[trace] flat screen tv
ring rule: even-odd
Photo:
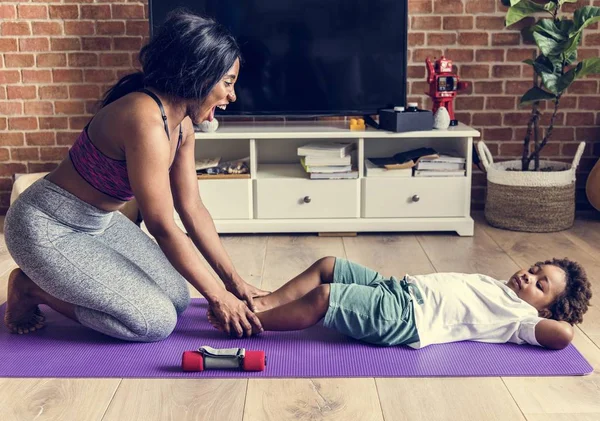
[[[407,41],[407,0],[149,0],[151,34],[164,21],[169,11],[182,7],[214,19],[229,29],[237,39],[242,53],[242,64],[236,88],[237,101],[229,105],[225,114],[232,115],[312,116],[376,114],[379,108],[394,105],[404,105],[406,100]]]

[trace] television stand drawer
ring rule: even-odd
[[[358,201],[358,180],[320,180],[298,179],[274,179],[256,179],[256,218],[263,219],[330,218],[359,218]]]
[[[198,180],[198,184],[201,198],[203,203],[210,213],[213,219],[218,220],[225,220],[248,219],[252,218],[251,211],[252,207],[251,188],[251,179],[235,179],[233,180]],[[180,217],[175,211],[175,219],[180,221]]]
[[[468,184],[468,177],[441,177],[423,178],[415,177],[394,179],[390,178],[367,178],[363,179],[363,217],[368,218],[434,217],[456,217],[463,216],[468,214],[467,204],[464,198],[467,192]]]

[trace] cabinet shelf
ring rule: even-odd
[[[479,132],[463,124],[444,130],[397,133],[371,129],[363,131],[350,131],[346,124],[334,122],[287,123],[230,123],[224,122],[215,133],[196,133],[196,159],[214,156],[229,157],[233,159],[249,156],[250,178],[245,180],[199,180],[200,195],[211,214],[220,233],[328,232],[345,231],[367,232],[428,231],[455,231],[461,235],[473,235],[474,222],[470,215],[473,138],[479,137]],[[369,176],[365,174],[364,158],[390,156],[395,153],[423,146],[432,147],[441,153],[448,153],[465,157],[465,176],[427,177]],[[338,179],[312,180],[300,164],[297,149],[301,144],[319,141],[351,142],[355,144],[352,161],[358,168],[358,179]]]
[[[284,179],[309,179],[308,175],[300,164],[259,164],[257,166],[257,172],[256,179],[269,179],[273,178]]]

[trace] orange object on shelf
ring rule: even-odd
[[[360,118],[359,119],[353,118],[349,120],[351,121],[349,126],[350,130],[366,130],[366,127],[364,119]]]

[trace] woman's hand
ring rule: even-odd
[[[210,302],[210,309],[222,327],[222,330],[229,334],[239,337],[246,336],[251,336],[252,334],[261,333],[263,329],[259,319],[244,302],[235,297],[231,292],[225,292],[221,296],[215,299]]]
[[[270,292],[259,289],[241,279],[237,280],[226,284],[226,289],[238,298],[246,303],[250,310],[255,311],[255,306],[252,298],[268,295]]]

